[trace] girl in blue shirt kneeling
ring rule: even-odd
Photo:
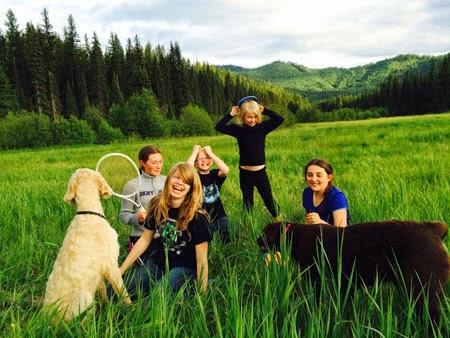
[[[333,170],[331,165],[327,160],[317,158],[312,160],[305,166],[304,173],[305,180],[308,187],[303,190],[303,207],[306,213],[305,222],[308,224],[329,224],[341,227],[345,227],[350,224],[350,215],[347,200],[343,192],[333,185]]]

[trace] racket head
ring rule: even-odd
[[[135,205],[140,207],[140,204],[136,204],[131,198],[139,193],[139,191],[141,184],[141,178],[139,169],[130,157],[121,153],[109,153],[98,159],[95,170],[103,176],[112,189],[115,196],[126,199],[134,203]],[[124,188],[127,184],[127,193],[124,193]]]

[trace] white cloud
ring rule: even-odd
[[[311,67],[342,66],[347,67],[371,62],[404,53],[435,54],[450,51],[450,3],[446,0],[390,0],[368,1],[344,0],[339,1],[323,0],[310,1],[292,0],[267,1],[257,0],[238,1],[196,0],[89,1],[85,0],[40,2],[36,1],[17,1],[4,0],[1,7],[13,9],[22,29],[27,21],[40,22],[42,9],[46,7],[55,30],[61,35],[69,14],[74,16],[78,33],[82,38],[86,33],[90,38],[94,30],[105,47],[111,32],[117,33],[125,45],[126,39],[138,35],[141,42],[168,46],[169,42],[178,41],[184,55],[193,60],[204,61],[215,64],[233,64],[250,67],[254,67],[277,60],[291,61]]]

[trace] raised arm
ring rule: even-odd
[[[229,167],[225,164],[225,162],[216,155],[213,152],[210,146],[205,146],[204,149],[205,153],[210,157],[217,166],[219,170],[218,175],[218,176],[222,177],[227,176],[229,171]]]
[[[199,145],[194,145],[193,148],[192,152],[190,156],[186,162],[193,166],[194,166],[197,156],[201,149],[201,146]]]
[[[224,116],[221,120],[218,121],[215,127],[215,129],[219,132],[232,136],[236,136],[237,134],[237,130],[238,126],[234,125],[227,125],[228,122],[235,116],[239,113],[239,107],[237,106],[233,106],[230,112]]]
[[[269,109],[265,107],[262,114],[267,116],[271,118],[270,119],[266,121],[264,121],[264,126],[266,130],[267,134],[268,133],[272,131],[282,124],[284,120],[284,118],[275,112],[270,110]]]

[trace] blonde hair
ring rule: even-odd
[[[255,101],[246,101],[240,106],[238,115],[237,116],[237,120],[239,125],[243,125],[244,123],[245,115],[249,113],[255,113],[257,118],[257,124],[262,123],[262,113],[264,109],[264,107],[260,104]]]
[[[181,162],[174,165],[169,172],[166,179],[163,192],[151,199],[148,209],[147,219],[153,216],[157,225],[161,224],[165,219],[169,218],[169,211],[170,207],[172,186],[170,182],[172,177],[178,173],[184,183],[190,185],[190,189],[186,195],[182,203],[179,208],[179,214],[175,226],[178,229],[182,231],[186,231],[188,227],[188,223],[195,217],[196,213],[207,215],[205,211],[201,209],[202,201],[202,187],[200,179],[197,172],[194,167],[189,164],[184,162]]]

